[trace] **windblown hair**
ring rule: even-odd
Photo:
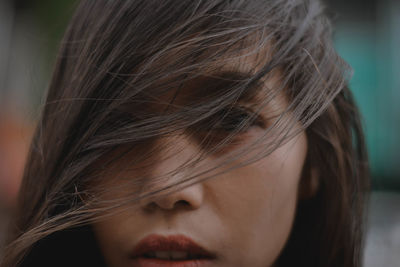
[[[17,212],[1,266],[27,266],[61,248],[68,235],[73,243],[85,242],[80,234],[72,235],[73,230],[81,229],[116,207],[174,190],[180,185],[188,185],[230,170],[227,163],[252,151],[257,151],[256,156],[246,160],[246,164],[266,156],[304,129],[308,139],[308,154],[302,179],[308,179],[311,168],[316,169],[319,174],[318,192],[312,198],[299,202],[295,221],[289,241],[277,262],[277,266],[361,267],[365,206],[368,187],[367,157],[358,112],[348,88],[350,69],[333,48],[331,26],[320,3],[314,0],[95,0],[83,0],[79,4],[62,41],[46,101],[32,143],[20,192]],[[272,116],[262,139],[253,144],[222,157],[217,171],[200,169],[179,182],[154,191],[155,185],[179,172],[195,169],[204,158],[213,154],[226,155],[222,152],[255,120],[254,116],[241,121],[227,134],[225,130],[220,133],[221,119],[229,113],[237,102],[246,97],[258,100],[253,105],[255,113],[283,93],[288,103],[286,110]],[[150,177],[146,170],[160,160],[153,157],[161,148],[154,144],[156,139],[181,134],[189,136],[201,144],[202,152],[190,162],[160,177]],[[126,166],[140,169],[141,175],[130,180],[138,189],[127,197],[99,205],[99,195],[105,190],[118,190],[118,188],[95,188],[106,172],[128,153],[135,155]],[[254,89],[259,83],[278,76],[280,84],[261,96],[254,97]],[[255,57],[254,66],[250,66],[248,74],[238,73],[238,68],[248,56]],[[203,80],[211,81],[212,86],[203,87]],[[66,257],[74,257],[70,246]]]

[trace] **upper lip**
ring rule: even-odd
[[[199,245],[189,238],[183,235],[176,235],[164,236],[156,234],[151,234],[140,240],[133,250],[132,257],[135,258],[142,256],[147,253],[157,251],[184,251],[202,258],[208,258],[212,259],[217,257],[214,253],[208,251]]]

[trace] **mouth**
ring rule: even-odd
[[[173,267],[201,267],[209,266],[212,261],[216,259],[216,255],[213,253],[208,251],[189,238],[182,235],[176,235],[165,237],[160,235],[152,234],[141,240],[137,245],[131,255],[131,258],[137,267],[154,267],[158,266]]]

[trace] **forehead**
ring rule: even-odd
[[[143,92],[148,99],[147,103],[159,111],[174,108],[174,105],[180,106],[185,104],[200,103],[214,100],[230,94],[236,94],[239,101],[248,103],[263,100],[262,94],[271,94],[271,89],[278,86],[280,78],[279,71],[275,69],[269,72],[263,73],[265,67],[272,57],[271,45],[258,35],[252,34],[223,50],[220,45],[216,48],[211,46],[199,51],[199,47],[178,46],[162,53],[152,65],[160,75],[152,85],[152,89]],[[192,36],[187,43],[192,43],[197,36]],[[168,105],[173,105],[167,108]]]
[[[154,86],[159,89],[162,88],[154,93],[150,92],[145,94],[148,99],[146,107],[156,112],[172,111],[183,107],[188,108],[215,101],[217,104],[220,99],[222,105],[227,99],[231,99],[232,104],[255,105],[263,105],[267,102],[286,103],[286,97],[281,82],[281,76],[279,70],[273,70],[269,73],[263,74],[262,69],[257,58],[260,55],[248,55],[242,57],[230,58],[223,62],[226,64],[211,67],[205,71],[199,71],[199,73],[189,73],[182,76],[163,81],[159,86]]]

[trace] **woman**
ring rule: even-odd
[[[42,115],[33,140],[20,194],[19,206],[2,266],[101,266],[315,266],[361,266],[365,201],[368,188],[367,160],[358,112],[347,85],[349,69],[332,47],[331,28],[319,2],[311,0],[287,0],[117,1],[98,0],[80,2],[64,37]]]

